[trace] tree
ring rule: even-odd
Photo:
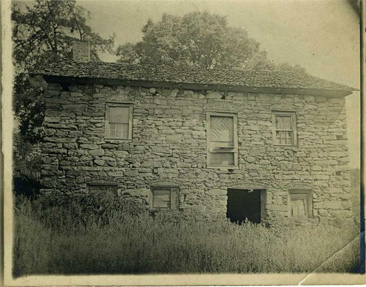
[[[305,68],[297,64],[295,65],[291,65],[287,63],[284,63],[277,66],[276,65],[276,70],[285,71],[296,73],[301,73],[305,74],[307,73]]]
[[[143,37],[142,41],[135,44],[128,43],[118,47],[117,52],[121,62],[137,62],[154,65],[165,64],[182,64],[196,66],[205,68],[224,67],[238,67],[245,66],[255,54],[260,53],[259,43],[249,37],[246,31],[242,29],[229,27],[225,17],[207,12],[193,12],[181,17],[164,14],[159,22],[155,24],[151,20],[142,28]]]
[[[38,142],[42,136],[42,132],[40,128],[43,118],[43,107],[41,99],[42,91],[42,87],[34,88],[29,82],[29,70],[36,66],[40,66],[54,59],[67,58],[71,58],[71,53],[72,41],[77,40],[88,40],[91,44],[91,55],[93,60],[98,61],[100,52],[106,52],[113,53],[114,35],[108,39],[104,39],[99,35],[87,24],[87,20],[90,16],[89,12],[82,7],[76,4],[75,0],[60,1],[56,0],[37,0],[34,5],[23,8],[16,3],[13,6],[12,21],[13,19],[13,35],[14,49],[13,54],[15,69],[14,94],[14,107],[16,115],[20,123],[20,133],[26,139],[32,142]]]
[[[260,49],[260,44],[256,41],[248,36],[248,34],[244,29],[229,27],[225,17],[207,12],[193,12],[181,17],[164,14],[159,22],[155,23],[150,19],[142,29],[143,37],[142,41],[135,44],[129,43],[118,46],[116,55],[119,56],[118,62],[150,64],[155,65],[165,64],[172,65],[188,65],[206,68],[235,68],[255,70],[283,70],[293,72],[306,72],[300,67],[294,67],[288,64],[276,65],[267,58],[266,52]]]
[[[206,12],[193,12],[181,17],[165,14],[163,14],[161,21],[155,24],[150,19],[142,29],[143,37],[142,41],[135,44],[128,43],[118,47],[117,52],[120,62],[141,63],[155,65],[163,64],[184,65],[188,65],[206,68],[214,68],[219,67],[223,68],[242,67],[250,66],[252,58],[260,59],[261,64],[265,66],[271,66],[271,63],[267,60],[264,52],[260,51],[258,42],[250,38],[245,30],[238,28],[233,28],[228,26],[226,17]]]
[[[16,64],[20,65],[25,68],[28,68],[51,57],[71,57],[72,40],[88,40],[91,44],[91,55],[94,60],[99,60],[98,52],[108,52],[113,53],[113,49],[114,35],[107,39],[103,38],[92,30],[92,29],[87,23],[87,19],[90,18],[90,13],[84,8],[76,4],[75,0],[60,1],[54,0],[37,0],[33,6],[26,6],[24,13],[17,3],[14,3],[12,18],[14,22],[13,32],[14,50],[14,57]]]

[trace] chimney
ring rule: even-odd
[[[72,52],[73,56],[73,60],[77,62],[89,62],[90,60],[90,43],[87,41],[74,41],[73,44],[73,50]]]

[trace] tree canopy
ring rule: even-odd
[[[91,55],[94,60],[99,60],[98,52],[113,52],[114,38],[113,34],[109,39],[104,39],[98,34],[86,23],[91,13],[81,6],[76,4],[75,0],[60,1],[56,0],[36,0],[34,6],[26,6],[24,12],[16,2],[13,8],[12,20],[14,21],[13,31],[14,51],[14,58],[17,65],[21,65],[29,67],[51,57],[71,57],[72,40],[88,40],[91,44]]]
[[[249,37],[245,29],[229,27],[226,17],[206,12],[193,12],[180,17],[171,15],[164,14],[159,22],[155,23],[150,19],[142,29],[143,36],[142,41],[135,43],[128,43],[121,45],[117,48],[118,62],[149,64],[154,65],[187,65],[205,68],[234,68],[256,70],[278,70],[305,73],[304,67],[296,66],[292,66],[286,63],[279,65],[275,65],[267,56],[266,52],[260,49],[260,44],[255,40]]]
[[[142,29],[143,37],[142,41],[135,44],[128,43],[118,47],[117,52],[120,62],[141,63],[156,65],[163,64],[182,64],[196,66],[204,68],[214,68],[219,67],[224,68],[231,67],[237,67],[244,68],[253,66],[252,60],[254,60],[259,69],[268,68],[272,65],[266,58],[266,53],[260,50],[260,46],[258,42],[248,36],[248,33],[244,29],[229,27],[226,18],[222,16],[205,12],[193,12],[181,17],[165,14],[162,17],[161,21],[153,23],[150,19]]]

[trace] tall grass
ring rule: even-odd
[[[297,224],[290,221],[281,220],[268,225],[257,225],[247,222],[241,225],[236,225],[225,220],[205,221],[197,221],[192,218],[179,218],[168,213],[159,213],[154,216],[137,210],[135,206],[118,203],[109,204],[107,209],[95,204],[84,204],[68,202],[60,205],[45,200],[36,202],[23,201],[19,203],[15,213],[16,217],[14,256],[14,275],[19,276],[31,274],[121,274],[144,273],[224,273],[273,272],[352,272],[358,264],[359,240],[354,240],[357,236],[356,226],[307,223]]]

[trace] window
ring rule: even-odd
[[[207,157],[208,163],[208,167],[223,167],[232,168],[238,166],[238,154],[237,131],[237,117],[235,114],[223,113],[209,113],[207,119],[207,123],[208,125],[207,129],[208,133],[207,142],[208,153]]]
[[[93,182],[88,184],[89,186],[89,193],[98,199],[113,199],[118,196],[117,191],[118,187],[117,184],[111,183],[110,183]]]
[[[128,140],[132,139],[132,104],[112,103],[107,103],[106,110],[105,133],[106,139],[117,139]]]
[[[156,186],[152,187],[152,195],[150,201],[150,209],[153,210],[167,210],[178,209],[179,201],[179,189],[178,187],[160,186]]]
[[[292,217],[312,217],[312,193],[311,191],[297,190],[291,190],[289,194],[289,215]]]
[[[276,145],[280,145],[293,146],[297,144],[296,125],[296,120],[295,113],[291,112],[273,112],[272,116],[273,126],[273,143]]]

